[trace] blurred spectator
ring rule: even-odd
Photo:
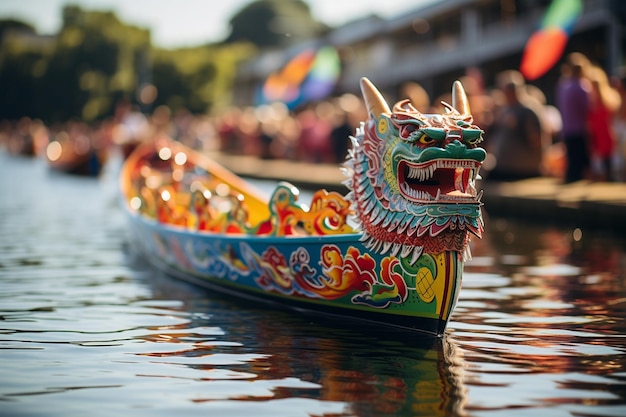
[[[430,107],[430,98],[426,90],[419,84],[415,82],[407,82],[402,85],[400,93],[400,97],[404,98],[408,98],[413,106],[420,111],[424,111]]]
[[[543,128],[536,101],[526,94],[524,78],[520,72],[514,70],[502,71],[497,77],[496,86],[501,91],[503,103],[496,109],[494,119],[486,143],[486,148],[494,160],[494,164],[487,173],[487,178],[497,180],[513,180],[541,176],[542,170],[543,149],[547,131]]]
[[[331,124],[331,118],[333,110],[332,104],[328,102],[316,103],[300,112],[297,117],[301,127],[300,147],[301,151],[301,158],[307,162],[320,163],[327,163],[333,161],[333,154],[330,142]]]
[[[216,131],[215,120],[207,115],[195,115],[192,120],[189,127],[188,132],[189,141],[192,147],[201,150],[212,151],[218,149],[219,145],[218,140],[218,136]]]
[[[615,150],[615,143],[616,141],[612,123],[614,117],[621,103],[621,99],[618,91],[611,86],[607,75],[601,67],[595,66],[591,66],[589,72],[589,79],[591,83],[591,95],[590,108],[588,116],[591,140],[590,145],[592,164],[592,175],[594,180],[605,181],[613,181],[613,176],[612,162]]]
[[[561,114],[556,106],[548,104],[544,92],[536,86],[532,85],[526,85],[526,93],[530,99],[534,100],[538,105],[540,109],[540,116],[544,127],[548,136],[548,144],[555,143],[558,139],[563,126]]]
[[[217,117],[216,124],[216,130],[219,137],[219,149],[227,153],[235,153],[240,144],[238,142],[238,136],[236,132],[237,126],[242,116],[242,112],[240,108],[234,106],[227,109]]]
[[[279,121],[270,105],[264,105],[257,108],[257,117],[259,121],[259,156],[264,159],[270,159],[275,157],[273,147],[274,149],[276,143],[279,129]]]
[[[25,116],[18,120],[15,127],[9,136],[8,149],[12,154],[30,156],[36,155],[35,142],[32,133],[32,124],[33,122],[31,118]]]
[[[187,108],[182,107],[176,110],[173,115],[172,120],[172,130],[173,138],[188,146],[195,147],[194,139],[190,131],[194,116]]]
[[[614,176],[617,181],[626,181],[626,73],[620,77],[615,77],[611,80],[614,87],[618,92],[620,96],[620,105],[613,118],[613,128],[616,140],[616,150],[614,160]]]
[[[172,112],[170,108],[166,105],[158,105],[154,110],[151,116],[150,121],[150,125],[152,129],[150,133],[150,137],[155,138],[163,135],[164,136],[172,138],[176,138],[176,133],[173,122],[172,117]]]
[[[274,158],[273,150],[276,139],[278,132],[278,122],[270,119],[270,120],[261,121],[260,125],[259,146],[259,156],[263,159],[270,159]]]
[[[463,86],[467,96],[471,111],[472,116],[475,124],[479,126],[485,131],[493,124],[494,110],[494,102],[493,97],[486,93],[482,75],[477,68],[471,67],[466,70],[466,75],[459,79]],[[416,107],[419,111],[421,107]]]
[[[277,134],[274,151],[278,157],[294,160],[297,158],[298,154],[301,131],[300,125],[297,119],[284,107],[284,111],[279,113],[279,128]]]
[[[563,124],[562,139],[566,149],[567,165],[564,182],[569,183],[578,181],[584,178],[589,167],[589,140],[588,119],[591,87],[586,77],[590,63],[586,56],[580,53],[571,53],[562,67],[561,74],[556,90],[557,100],[557,106],[561,113]]]
[[[148,140],[149,136],[149,122],[145,115],[141,112],[137,106],[133,106],[128,100],[122,100],[116,105],[113,120],[112,132],[110,134],[112,142],[120,148],[124,157],[127,157],[137,145],[144,141]]]
[[[559,139],[562,128],[562,120],[560,112],[556,106],[548,104],[546,97],[543,91],[537,87],[532,85],[526,85],[526,94],[537,102],[539,106],[539,111],[543,126],[546,131],[546,137],[544,138],[542,170],[543,175],[563,179],[566,167],[566,159],[564,145]]]
[[[344,94],[334,102],[336,111],[336,115],[330,135],[330,139],[333,151],[334,162],[339,163],[345,161],[348,151],[351,146],[350,140],[350,136],[354,135],[360,120],[355,120],[355,117],[360,117],[359,114],[361,99],[352,94]]]
[[[259,155],[260,130],[261,126],[258,118],[256,109],[252,106],[248,106],[243,109],[239,121],[235,126],[235,131],[237,148],[233,149],[235,153],[247,155]]]

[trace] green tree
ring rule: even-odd
[[[149,30],[125,24],[118,19],[114,13],[106,11],[86,11],[76,6],[68,6],[63,9],[63,23],[58,35],[50,37],[38,36],[28,24],[16,22],[0,23],[0,30],[3,34],[0,52],[0,119],[17,119],[23,116],[37,117],[47,122],[65,121],[76,117],[89,122],[112,115],[116,104],[121,98],[137,102],[137,93],[144,84],[153,84],[158,92],[154,106],[164,104],[175,110],[184,107],[195,113],[211,111],[228,105],[238,63],[254,55],[256,48],[248,42],[234,42],[170,50],[155,48],[151,45]],[[3,30],[3,28],[16,28],[20,31]]]
[[[312,15],[308,4],[301,0],[258,0],[246,5],[230,19],[231,34],[225,39],[226,43],[244,41],[249,42],[261,48],[272,47],[282,47],[313,38],[328,30],[328,27],[315,20]]]
[[[35,28],[31,25],[25,22],[20,21],[13,19],[0,19],[0,41],[4,37],[5,33],[13,31],[17,31],[35,34],[36,32]]]
[[[0,98],[0,119],[17,119],[25,115],[37,115],[40,105],[36,98],[37,92],[41,85],[41,77],[46,69],[46,64],[53,51],[53,40],[39,37],[30,25],[12,20],[0,21]]]
[[[138,83],[136,72],[136,60],[141,51],[150,50],[150,35],[148,30],[124,24],[111,12],[86,12],[75,6],[68,6],[63,9],[63,25],[56,39],[56,48],[50,60],[44,77],[45,87],[42,95],[43,99],[48,101],[48,107],[52,112],[51,117],[56,120],[65,120],[76,116],[88,121],[106,116],[112,112],[115,97],[133,95]],[[53,108],[53,101],[58,105]]]
[[[194,113],[202,113],[227,106],[229,100],[237,64],[251,56],[255,50],[251,45],[244,43],[226,45],[209,45],[172,50],[156,49],[154,52],[152,80],[158,91],[158,95],[154,105],[166,105],[174,111],[184,107]]]

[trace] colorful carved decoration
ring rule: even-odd
[[[214,190],[210,190],[201,180],[195,180],[187,189],[178,182],[168,178],[166,184],[153,191],[144,183],[140,183],[138,194],[142,203],[140,212],[157,218],[158,222],[185,226],[191,230],[224,233],[240,233],[252,235],[275,236],[316,236],[333,234],[356,233],[348,223],[348,218],[351,213],[350,203],[340,193],[318,190],[313,196],[310,208],[298,202],[299,190],[285,181],[278,185],[270,198],[268,206],[270,215],[266,220],[256,225],[250,225],[248,221],[248,211],[244,196],[232,192],[222,196]],[[189,205],[181,205],[179,201],[188,201]],[[224,188],[224,184],[219,184],[217,188]]]
[[[278,185],[270,199],[269,205],[271,214],[269,219],[257,227],[255,234],[277,236],[302,235],[316,236],[333,234],[354,233],[354,229],[346,223],[350,212],[350,204],[340,193],[319,190],[313,195],[310,209],[298,203],[299,189],[284,181]]]
[[[178,195],[173,186],[169,185],[164,185],[157,190],[156,207],[157,219],[162,223],[168,223],[182,226],[186,224],[187,211],[179,205],[177,203]]]
[[[345,183],[351,190],[350,197],[363,233],[362,242],[369,248],[378,252],[410,259],[414,264],[423,252],[435,254],[445,251],[457,251],[465,260],[470,257],[468,242],[471,235],[481,237],[483,229],[480,198],[476,191],[475,182],[486,152],[477,146],[482,140],[482,130],[474,125],[465,93],[459,81],[453,83],[453,104],[443,103],[447,112],[441,115],[423,114],[413,107],[409,100],[399,101],[391,110],[382,96],[370,81],[364,78],[360,83],[370,117],[352,138],[353,146],[346,164],[349,180]]]

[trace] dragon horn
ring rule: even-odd
[[[460,81],[458,80],[454,82],[452,90],[452,107],[456,109],[461,115],[467,115],[471,114],[470,109],[469,103],[464,89]]]
[[[360,81],[360,85],[362,94],[369,114],[373,115],[374,119],[378,118],[382,113],[386,113],[390,114],[391,112],[388,105],[385,100],[381,94],[376,88],[367,78],[363,77]]]

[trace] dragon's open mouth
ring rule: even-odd
[[[476,203],[479,199],[474,185],[481,165],[478,161],[466,159],[461,160],[453,159],[437,159],[426,163],[414,164],[404,160],[400,161],[398,167],[399,179],[399,188],[404,197],[412,201],[422,203],[436,202],[441,203]]]

